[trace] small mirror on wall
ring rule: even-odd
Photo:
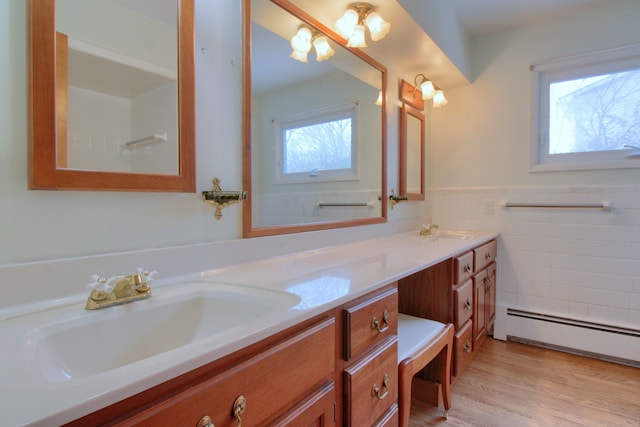
[[[29,120],[29,188],[35,190],[75,190],[195,192],[195,88],[194,55],[194,0],[166,0],[149,2],[110,0],[28,0],[27,4],[28,20]]]
[[[402,105],[400,110],[399,133],[399,196],[405,196],[410,200],[425,200],[424,184],[425,180],[425,116],[422,112],[424,108],[424,103],[420,90],[412,86],[403,80],[400,89]]]

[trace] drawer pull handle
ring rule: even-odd
[[[463,348],[464,353],[468,354],[471,353],[471,342],[468,340],[467,340],[464,345]]]
[[[472,270],[471,266],[469,265],[471,264],[468,264],[464,266],[464,271],[469,274],[471,274]]]
[[[238,427],[241,427],[242,423],[241,416],[245,410],[247,405],[247,401],[245,397],[243,395],[239,395],[234,402],[233,407],[233,412],[232,410],[233,417],[237,419],[238,423]]]
[[[198,422],[196,427],[215,427],[215,426],[212,420],[209,416],[205,415]]]
[[[389,328],[389,315],[386,309],[383,314],[382,321],[384,324],[384,326],[380,326],[382,325],[375,315],[372,319],[371,326],[372,324],[372,329],[374,329],[381,333],[385,331]]]
[[[485,280],[485,290],[488,291],[489,291],[492,286],[492,279],[491,277],[487,277]]]
[[[372,390],[372,395],[378,399],[378,400],[382,400],[386,398],[389,393],[389,379],[387,374],[385,374],[383,380],[382,386],[385,391],[381,393],[380,388],[376,385],[378,384],[374,384]]]
[[[491,254],[489,253],[488,252],[485,256],[485,259],[488,261],[490,261],[492,258]]]
[[[471,310],[472,304],[470,298],[468,298],[465,302],[463,306],[464,309],[467,310]]]

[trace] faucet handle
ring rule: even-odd
[[[157,276],[157,271],[149,271],[139,267],[138,269],[137,267],[137,272],[141,277],[142,281],[147,283],[150,285],[155,279],[156,274]]]
[[[87,288],[92,291],[100,291],[108,293],[111,292],[114,287],[118,277],[111,277],[109,278],[101,277],[96,274],[91,276],[92,282],[87,284]]]

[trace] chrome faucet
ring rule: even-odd
[[[85,306],[86,310],[94,310],[127,303],[151,297],[151,283],[157,271],[150,272],[139,268],[136,274],[125,276],[116,276],[109,278],[102,278],[95,275],[91,277],[94,282],[87,284],[91,291]]]
[[[423,224],[419,232],[420,236],[427,236],[432,234],[433,230],[438,228],[438,224]]]

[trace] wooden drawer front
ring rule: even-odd
[[[251,358],[168,399],[124,421],[122,425],[168,426],[196,426],[202,417],[209,416],[216,426],[234,426],[239,423],[232,415],[232,408],[237,397],[243,395],[246,399],[246,408],[241,416],[242,424],[249,426],[264,425],[273,421],[297,403],[303,400],[322,384],[334,379],[333,373],[335,365],[335,320],[331,318],[307,329]]]
[[[497,253],[497,242],[494,240],[475,249],[474,248],[475,271],[480,271],[496,259]]]
[[[454,258],[454,285],[463,283],[470,278],[473,273],[473,252],[469,252]]]
[[[453,369],[454,376],[460,375],[470,360],[472,355],[473,346],[472,327],[472,322],[469,320],[457,332],[454,339],[454,371]]]
[[[397,350],[397,340],[395,336],[382,345],[345,370],[344,374],[345,414],[346,425],[356,427],[373,425],[392,405],[397,403],[398,383]],[[378,388],[377,397],[374,392],[374,386]],[[386,378],[386,386],[383,384]]]
[[[470,280],[455,288],[453,292],[454,294],[454,305],[455,309],[454,316],[454,323],[457,331],[465,322],[471,318],[473,311],[473,288],[472,281]]]
[[[399,427],[399,406],[395,404],[375,423],[375,427]]]
[[[334,413],[335,409],[336,395],[334,383],[326,384],[308,398],[271,425],[273,427],[298,426],[313,426],[318,427],[331,426],[335,426]]]
[[[394,288],[373,296],[354,306],[344,309],[344,360],[348,361],[353,357],[357,357],[364,351],[388,337],[396,335],[397,331],[398,297],[398,291]]]

